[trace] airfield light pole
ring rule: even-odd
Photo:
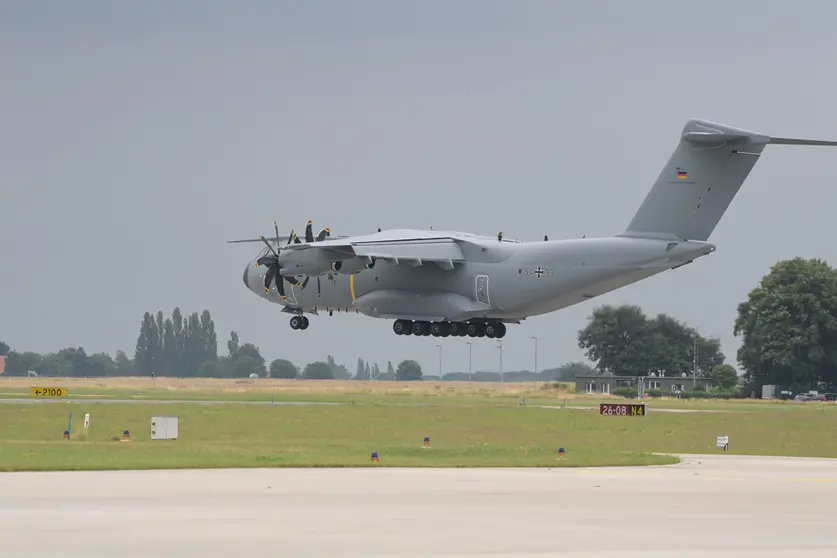
[[[440,381],[441,381],[443,377],[442,370],[442,347],[439,343],[435,346],[439,349],[439,373]]]
[[[537,336],[531,336],[530,338],[534,340],[534,373],[536,377],[538,373],[538,340]]]
[[[500,367],[501,383],[504,384],[503,362],[503,347],[502,340],[498,341],[498,347],[500,350]]]
[[[466,342],[469,347],[469,359],[468,374],[469,382],[473,381],[472,380],[472,342]]]
[[[697,341],[696,336],[693,340],[693,390],[696,386],[696,381],[697,359]]]

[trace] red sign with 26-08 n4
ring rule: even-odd
[[[626,416],[646,416],[646,407],[645,403],[634,404],[610,403],[600,403],[600,414],[603,415]]]

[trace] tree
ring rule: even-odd
[[[210,378],[222,376],[221,364],[217,360],[215,361],[209,360],[202,363],[198,370],[198,377],[203,378]]]
[[[543,370],[541,374],[544,378],[553,381],[572,381],[578,376],[594,375],[597,371],[587,363],[578,361],[580,362],[569,362],[562,365],[555,369],[551,369]]]
[[[403,360],[398,366],[395,372],[395,379],[398,381],[420,381],[422,378],[422,371],[420,365],[414,360]]]
[[[338,365],[332,355],[328,355],[326,363],[331,370],[331,379],[350,379],[351,375],[345,365]]]
[[[108,354],[102,353],[97,353],[90,356],[87,360],[87,365],[84,374],[85,376],[94,377],[109,377],[116,376],[118,372],[117,366],[113,359]]]
[[[266,362],[260,353],[258,347],[251,343],[244,343],[237,349],[235,357],[231,358],[235,362],[239,359],[248,356],[257,361],[261,368],[261,371],[264,372]]]
[[[649,340],[645,335],[647,331],[647,319],[638,306],[626,305],[615,307],[607,305],[594,310],[586,327],[579,332],[578,341],[579,347],[586,350],[587,357],[592,361],[597,363],[597,367],[600,371],[617,375],[646,375],[650,365],[649,352]]]
[[[232,330],[230,334],[230,339],[227,343],[228,353],[231,358],[235,358],[239,348],[239,337],[236,331]]]
[[[724,389],[730,389],[736,386],[739,378],[735,369],[730,364],[719,364],[712,368],[710,376],[714,384]]]
[[[23,352],[19,353],[14,351],[8,353],[6,360],[6,373],[11,376],[26,376],[30,370],[36,371],[43,357],[35,352]]]
[[[364,362],[362,358],[358,358],[357,366],[356,370],[355,379],[360,380],[365,380],[365,371]]]
[[[750,291],[746,300],[738,305],[738,314],[734,327],[734,335],[742,337],[742,343],[737,355],[747,381],[758,385],[775,384],[794,391],[813,388],[821,381],[833,387],[837,381],[837,271],[822,260],[796,258],[777,262],[761,280],[758,286]]]
[[[317,361],[318,362],[313,362],[306,365],[303,371],[303,377],[307,379],[334,379],[334,372],[327,362]]]
[[[371,372],[371,379],[377,379],[380,375],[380,369],[377,363],[374,363]]]
[[[158,345],[158,338],[156,332],[156,327],[153,316],[147,311],[143,317],[136,345],[134,358],[136,371],[139,375],[150,376],[154,370],[154,362]]]
[[[579,347],[586,350],[586,356],[595,363],[599,372],[628,376],[644,376],[657,371],[669,375],[691,374],[695,360],[695,346],[697,349],[697,366],[699,375],[708,376],[713,366],[723,362],[724,356],[720,349],[720,341],[715,338],[704,338],[693,329],[663,313],[650,320],[637,306],[625,305],[617,307],[606,305],[594,310],[586,327],[579,332],[578,341]]]
[[[298,373],[297,367],[290,361],[283,359],[275,359],[270,364],[270,374],[271,378],[278,378],[293,379],[297,377]]]
[[[126,353],[121,350],[117,350],[115,361],[116,369],[116,375],[124,377],[133,375],[133,370],[134,366],[132,361],[128,358]]]
[[[0,356],[8,356],[11,350],[9,345],[1,340],[0,341]]]
[[[239,378],[246,378],[253,374],[256,374],[260,376],[264,373],[265,369],[262,363],[251,355],[242,355],[236,359],[233,365],[233,376]]]

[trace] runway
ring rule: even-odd
[[[35,473],[0,473],[0,539],[4,556],[83,558],[193,556],[208,558],[236,556],[351,557],[588,557],[592,558],[705,557],[832,557],[837,555],[837,460],[716,456],[684,456],[683,464],[668,467],[587,469],[282,469]]]

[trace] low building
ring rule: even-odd
[[[575,377],[575,387],[577,393],[590,393],[611,394],[621,388],[630,388],[635,390],[643,383],[644,391],[659,390],[666,394],[675,394],[682,391],[691,390],[700,385],[704,390],[712,387],[712,381],[707,378],[693,378],[689,376],[671,377],[651,375],[643,377],[633,376],[598,375],[585,375]]]

